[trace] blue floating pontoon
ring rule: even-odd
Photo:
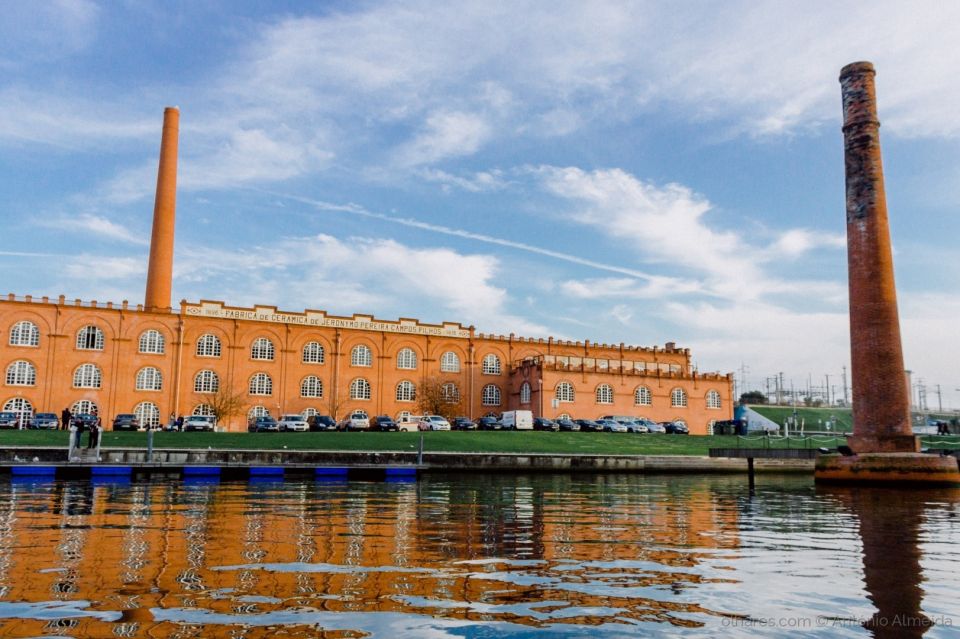
[[[315,475],[320,476],[346,476],[348,473],[348,468],[344,467],[317,467],[315,470]]]
[[[12,466],[11,469],[12,474],[16,476],[40,476],[51,477],[56,475],[56,466]]]
[[[282,476],[284,475],[284,467],[262,466],[249,466],[249,473],[251,477],[263,477],[267,476],[271,477]]]
[[[120,466],[112,465],[110,466],[91,466],[91,473],[94,477],[113,476],[128,476],[132,474],[132,466]]]
[[[183,474],[185,477],[208,476],[219,476],[221,473],[221,467],[217,466],[183,466]]]

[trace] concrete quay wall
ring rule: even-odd
[[[422,454],[423,471],[444,472],[583,472],[593,473],[616,472],[650,473],[746,473],[748,460],[675,455],[582,455],[490,453],[447,453],[431,452]],[[211,465],[234,466],[344,466],[408,465],[417,463],[417,454],[412,452],[253,450],[203,449],[155,449],[149,462],[145,449],[121,448],[101,449],[101,463],[120,464],[146,464],[154,466]],[[11,447],[0,450],[0,464],[37,462],[67,464],[66,449],[45,447]],[[815,461],[807,459],[756,459],[755,470],[759,472],[790,472],[813,473]]]

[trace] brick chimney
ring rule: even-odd
[[[875,70],[870,62],[856,62],[843,67],[840,76],[844,122],[843,129],[845,158],[849,293],[854,435],[849,438],[849,445],[856,452],[917,452],[920,444],[912,434],[909,394],[905,378],[881,156],[875,92]]]
[[[179,116],[178,107],[167,107],[164,112],[164,120],[160,152],[154,213],[144,307],[148,310],[166,310],[171,308],[171,297],[175,219]]]

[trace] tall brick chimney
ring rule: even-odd
[[[881,156],[875,92],[875,70],[870,62],[855,62],[844,67],[840,74],[844,121],[843,125],[846,179],[846,205],[854,435],[849,438],[849,446],[856,452],[915,452],[919,450],[919,440],[912,435],[909,394],[905,378]]]
[[[149,310],[153,309],[164,310],[171,308],[171,295],[175,222],[179,111],[177,107],[167,107],[164,112],[164,120],[159,161],[157,184],[144,307]]]

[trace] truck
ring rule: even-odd
[[[515,410],[513,411],[507,411],[503,413],[501,420],[504,429],[525,430],[533,430],[533,415],[531,410]]]

